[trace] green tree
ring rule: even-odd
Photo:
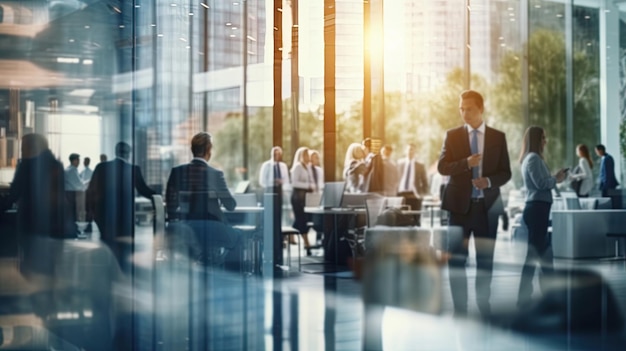
[[[528,121],[529,125],[538,125],[544,128],[549,139],[546,149],[546,160],[550,168],[555,170],[563,166],[568,154],[573,154],[576,150],[567,150],[566,119],[566,52],[563,34],[554,30],[540,29],[532,33],[528,42],[529,62],[529,110]],[[522,84],[521,77],[522,70],[521,53],[512,51],[504,56],[500,65],[498,79],[492,90],[493,107],[498,117],[496,120],[507,134],[513,169],[513,177],[517,187],[522,184],[517,157],[520,151],[525,125],[522,106]],[[581,132],[574,135],[574,143],[584,143],[590,146],[596,144],[598,127],[598,92],[597,65],[594,65],[595,60],[590,60],[587,53],[579,50],[573,54],[574,89],[573,124]]]

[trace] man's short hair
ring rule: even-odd
[[[71,162],[75,160],[78,160],[80,157],[80,155],[75,153],[73,153],[69,155],[69,161]]]
[[[90,164],[90,159],[89,157],[85,157],[83,160],[84,164]]]
[[[191,141],[191,150],[194,157],[204,157],[208,149],[212,148],[212,135],[207,132],[202,132],[195,134]]]
[[[118,142],[115,148],[115,152],[116,156],[122,158],[126,159],[130,156],[131,150],[131,149],[130,145],[125,142]]]
[[[481,94],[476,91],[472,90],[466,90],[462,92],[461,91],[460,97],[462,100],[469,99],[473,99],[475,102],[478,108],[483,109],[484,107],[484,100]]]
[[[595,146],[596,150],[603,152],[603,153],[606,152],[605,146],[603,144],[599,144]]]

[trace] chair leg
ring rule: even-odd
[[[301,247],[303,238],[302,235],[299,235],[298,242],[298,271],[302,270],[301,269],[301,258],[302,254]]]

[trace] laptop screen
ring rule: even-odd
[[[342,200],[341,207],[350,208],[365,208],[366,206],[366,200],[369,196],[369,194],[367,193],[354,193],[350,194],[348,193],[344,195]]]
[[[250,184],[250,181],[240,181],[237,185],[234,191],[234,193],[238,194],[242,194],[246,193]]]
[[[336,208],[341,206],[342,198],[344,193],[345,187],[345,182],[325,182],[324,188],[321,200],[321,207],[326,209],[331,208]]]

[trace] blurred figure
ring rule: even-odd
[[[323,191],[324,187],[324,174],[323,169],[321,166],[321,161],[319,152],[317,150],[313,150],[309,149],[309,155],[315,186],[313,190],[315,193],[319,193]],[[312,214],[311,219],[313,223],[313,228],[316,233],[316,247],[320,244],[322,239],[324,223],[323,216],[318,214]]]
[[[70,165],[65,170],[65,190],[69,208],[68,214],[71,220],[75,221],[79,220],[79,212],[84,212],[84,197],[85,185],[78,172],[78,166],[80,163],[80,154],[72,153],[69,157]],[[84,221],[84,218],[80,219]]]
[[[528,229],[528,249],[521,276],[517,305],[520,309],[527,305],[531,298],[533,287],[532,282],[536,264],[539,263],[542,274],[550,273],[553,269],[553,258],[551,244],[551,239],[548,233],[549,217],[552,200],[551,189],[564,180],[567,174],[567,169],[560,169],[554,176],[550,174],[548,167],[543,158],[543,154],[546,143],[545,131],[539,126],[531,126],[525,132],[519,160],[521,164],[522,177],[526,191],[526,202],[523,213],[523,219]],[[544,277],[540,277],[540,286],[544,286]]]
[[[380,153],[372,151],[372,138],[365,138],[362,143],[365,155],[365,162],[367,169],[367,175],[363,187],[363,192],[373,192],[383,194],[385,185],[383,160]]]
[[[599,188],[602,193],[602,197],[608,197],[608,191],[616,188],[619,184],[617,181],[614,170],[614,161],[612,156],[606,152],[605,146],[599,143],[595,148],[595,152],[601,158],[599,180]]]
[[[0,208],[2,212],[11,207],[13,203],[17,203],[17,228],[21,241],[31,236],[44,236],[57,238],[76,237],[76,225],[68,219],[64,172],[62,164],[57,160],[48,147],[48,141],[44,136],[37,134],[27,134],[22,137],[21,145],[22,151],[22,158],[18,165],[10,188],[9,195],[1,199]]]
[[[578,165],[573,172],[570,173],[570,178],[572,182],[577,182],[578,184],[577,189],[574,189],[579,197],[588,197],[590,192],[593,187],[593,173],[592,175],[593,162],[591,159],[589,150],[586,145],[580,143],[577,147],[577,156],[579,157],[579,161]]]
[[[107,160],[108,159],[106,154],[101,154],[100,157],[100,163],[106,162]]]
[[[277,192],[279,189],[282,194],[282,190],[288,188],[290,184],[288,166],[282,161],[283,157],[282,147],[276,146],[271,149],[270,159],[264,162],[261,167],[259,177],[259,184],[266,189],[266,192]]]
[[[192,228],[195,233],[196,240],[200,243],[201,250],[206,255],[206,250],[212,247],[224,247],[229,250],[226,260],[228,269],[238,270],[241,263],[241,236],[229,226],[223,225],[225,221],[224,215],[221,209],[222,206],[228,210],[234,210],[237,203],[228,189],[223,172],[209,165],[209,161],[212,155],[212,136],[206,132],[200,132],[191,139],[191,150],[194,158],[187,164],[181,165],[173,168],[167,181],[166,198],[168,221],[172,222],[179,219]],[[182,193],[187,192],[188,198],[183,200]]]
[[[352,193],[360,193],[367,192],[367,178],[369,171],[365,159],[366,154],[363,146],[357,143],[351,143],[346,152],[344,163],[344,167],[343,174],[346,181],[346,191]]]
[[[428,178],[427,178],[425,166],[421,163],[415,160],[415,144],[407,144],[405,156],[398,164],[398,174],[401,175],[400,181],[398,187],[398,195],[404,197],[406,205],[409,205],[412,210],[421,210],[423,197],[427,195],[429,191]],[[420,226],[420,216],[416,214],[416,225]]]
[[[265,204],[265,208],[271,208],[273,212],[273,223],[275,223],[273,230],[274,235],[273,242],[273,262],[277,265],[281,265],[283,261],[282,250],[282,238],[281,236],[283,200],[283,190],[289,189],[289,175],[287,166],[282,160],[283,153],[282,148],[278,146],[274,146],[271,150],[270,159],[264,162],[261,167],[259,175],[259,183],[264,189],[266,193],[275,194],[270,204]]]
[[[312,173],[314,184],[313,192],[321,192],[324,187],[324,173],[321,164],[320,155],[318,151],[316,150],[309,149],[309,156],[310,162],[312,169]]]
[[[460,93],[459,111],[465,125],[447,131],[438,164],[438,171],[443,176],[449,176],[449,180],[443,192],[441,208],[450,212],[449,226],[459,226],[463,228],[463,240],[459,243],[449,243],[448,249],[452,255],[448,262],[450,283],[454,305],[455,315],[463,316],[467,314],[467,280],[465,268],[468,254],[469,236],[474,236],[477,263],[476,290],[477,303],[482,317],[487,318],[491,315],[490,300],[494,248],[498,226],[498,215],[490,215],[493,206],[501,206],[500,187],[509,181],[511,177],[510,164],[505,134],[500,131],[487,126],[483,120],[484,102],[482,95],[474,90],[467,90]]]
[[[208,133],[202,132],[195,135],[191,141],[191,150],[194,158],[188,163],[174,167],[171,171],[168,179],[166,193],[166,201],[168,220],[188,219],[193,220],[214,220],[224,222],[225,220],[221,207],[232,210],[236,207],[236,202],[227,187],[223,172],[207,164],[212,156],[212,136]],[[184,211],[181,210],[183,206],[180,192],[202,192],[206,195],[198,198],[198,203],[187,203],[188,209]]]
[[[83,166],[84,166],[83,170],[79,174],[81,179],[84,183],[88,183],[90,180],[93,174],[93,170],[89,167],[90,165],[90,159],[89,157],[85,157],[83,161]]]
[[[384,183],[383,196],[394,196],[397,194],[397,190],[399,181],[399,175],[396,162],[391,157],[393,150],[393,146],[385,144],[381,149],[381,153],[383,165]]]
[[[134,220],[135,189],[142,196],[151,199],[155,192],[146,185],[139,167],[130,163],[131,146],[124,142],[118,142],[115,149],[116,159],[98,164],[95,169],[87,191],[87,206],[93,217],[100,231],[102,241],[110,247],[121,264],[125,265],[124,258],[130,245],[122,243],[134,236]]]
[[[90,165],[90,157],[84,157],[83,164],[84,168],[80,173],[80,177],[87,188],[93,174],[93,170],[89,167]],[[93,219],[92,215],[90,211],[86,211],[85,216],[85,221],[88,222],[84,232],[88,233],[92,233],[92,223],[91,223]],[[83,196],[83,201],[85,207],[86,205],[86,196]]]
[[[299,147],[296,152],[291,170],[291,177],[293,190],[291,197],[291,203],[294,216],[294,221],[292,226],[299,232],[304,241],[307,254],[310,255],[310,244],[307,236],[309,228],[308,223],[310,217],[304,210],[306,199],[306,193],[311,192],[315,186],[312,173],[314,170],[310,167],[309,152],[308,148],[304,147]]]

